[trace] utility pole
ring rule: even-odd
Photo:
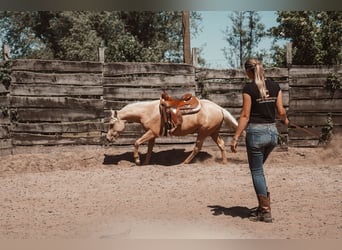
[[[184,63],[190,64],[191,63],[191,59],[190,42],[190,18],[189,11],[182,11],[183,30],[183,45],[184,59]]]

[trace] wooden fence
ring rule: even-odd
[[[104,145],[110,109],[119,109],[130,102],[159,99],[163,89],[167,90],[170,95],[180,96],[186,92],[191,92],[201,98],[206,98],[211,100],[230,111],[238,119],[242,103],[241,95],[243,86],[247,80],[245,74],[242,70],[219,70],[196,68],[187,64],[145,63],[112,63],[57,61],[31,60],[17,60],[12,62],[11,85],[7,86],[0,84],[0,104],[2,112],[0,114],[0,150],[2,154],[10,153],[12,147],[40,145],[74,145],[87,144]],[[319,134],[327,124],[327,117],[330,112],[334,125],[334,131],[340,132],[342,125],[342,99],[341,88],[333,93],[326,89],[327,75],[332,72],[341,75],[342,67],[305,67],[293,66],[289,68],[266,69],[266,75],[275,81],[279,82],[284,94],[284,103],[291,121],[302,127],[314,133],[308,134],[302,129],[292,128],[288,129],[278,123],[278,128],[281,133],[282,146],[316,146],[318,142],[318,137],[311,134]],[[130,124],[116,144],[132,144],[142,131],[140,125]],[[193,134],[185,137],[158,138],[156,143],[193,143],[195,138]],[[225,139],[234,133],[222,126],[222,134]]]
[[[12,141],[11,137],[10,132],[11,123],[9,113],[9,94],[10,96],[9,84],[5,81],[0,81],[0,156],[3,155],[10,154],[12,151]],[[2,62],[0,64],[1,71],[2,70],[6,69],[6,63]]]
[[[289,115],[290,121],[299,126],[300,128],[289,127],[289,145],[293,146],[308,147],[319,145],[317,137],[321,134],[323,129],[329,126],[328,121],[329,117],[332,117],[333,127],[333,132],[339,135],[342,131],[342,81],[342,66],[292,66],[289,70],[289,84],[290,90]],[[330,74],[334,74],[340,77],[340,88],[335,90],[331,89],[327,87],[327,80]]]
[[[49,145],[72,144],[101,144],[101,133],[103,126],[102,119],[104,116],[103,104],[102,99],[103,95],[102,78],[102,67],[100,63],[81,62],[41,61],[39,60],[20,60],[13,61],[12,72],[12,80],[10,88],[11,93],[9,106],[11,111],[12,129],[11,128],[13,146]]]

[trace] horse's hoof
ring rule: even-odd
[[[135,159],[135,164],[138,165],[140,165],[140,160],[138,158],[136,161]]]

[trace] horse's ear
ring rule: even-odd
[[[113,118],[111,119],[118,118],[118,114],[116,110],[112,110],[111,108],[110,112],[111,110],[111,118]]]

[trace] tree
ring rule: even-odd
[[[105,54],[107,62],[120,61],[148,61],[155,62],[164,61],[179,62],[183,60],[182,43],[182,26],[181,12],[113,12],[103,11],[99,12],[85,11],[49,11],[15,12],[2,11],[0,15],[0,30],[6,43],[10,45],[13,58],[38,58],[72,60],[97,60],[97,48],[101,45],[106,46]],[[192,13],[193,24],[201,20],[200,16]]]
[[[332,65],[342,64],[342,11],[328,11],[326,12],[318,12],[316,16],[321,23],[321,39],[320,39],[322,46],[322,60],[321,58],[323,64]]]
[[[278,11],[277,23],[278,21],[280,26],[272,28],[272,33],[277,39],[284,38],[292,42],[293,46],[293,64],[304,65],[329,64],[338,64],[342,62],[342,12],[328,11]]]
[[[232,15],[229,16],[232,22],[232,27],[227,27],[224,33],[224,37],[228,44],[228,46],[223,49],[224,54],[227,59],[229,64],[233,67],[241,67],[245,59],[249,57],[256,56],[255,48],[257,47],[262,37],[266,36],[266,32],[264,31],[265,27],[260,21],[261,20],[260,16],[257,12],[253,11],[234,11]],[[259,51],[259,57],[261,56]]]

